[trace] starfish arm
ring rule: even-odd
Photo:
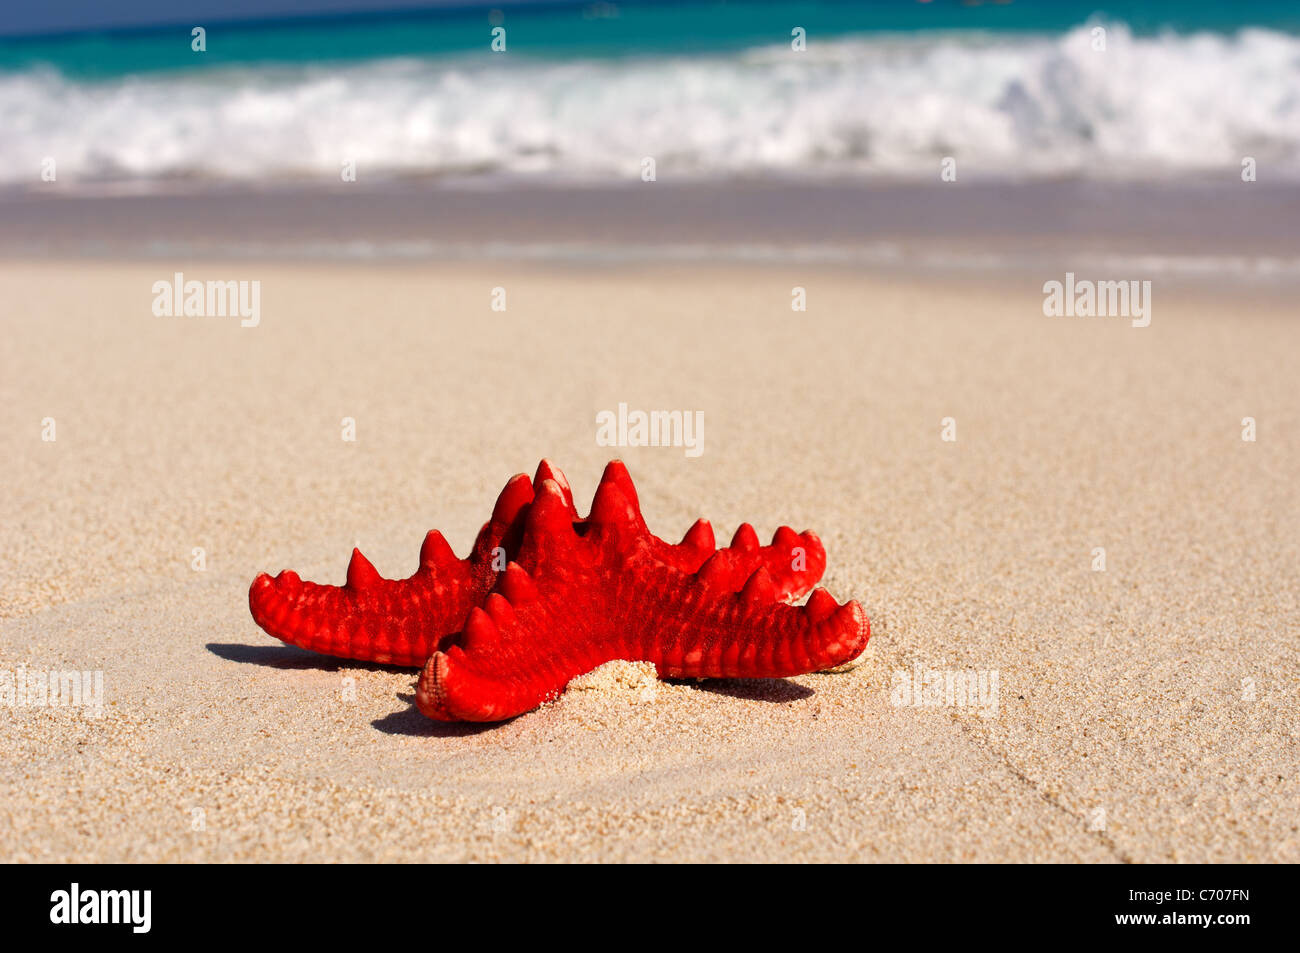
[[[349,565],[349,584],[339,587],[300,580],[297,574],[288,570],[273,577],[262,573],[253,582],[249,592],[250,609],[255,622],[272,636],[299,647],[338,657],[403,666],[420,666],[444,636],[458,628],[478,600],[468,569],[463,575],[433,574],[422,569],[408,579],[390,580],[376,576],[357,583],[357,567],[370,565],[356,549]]]
[[[407,579],[384,579],[358,550],[354,549],[344,587],[302,581],[296,572],[286,571],[272,577],[263,573],[253,580],[249,593],[250,610],[256,623],[275,638],[309,650],[351,659],[412,667],[420,667],[447,637],[461,629],[471,609],[482,604],[497,576],[495,549],[507,545],[506,538],[515,528],[516,517],[532,498],[532,485],[525,474],[513,477],[499,497],[491,519],[482,527],[469,558],[458,559],[439,531],[430,531],[421,547],[420,567]]]

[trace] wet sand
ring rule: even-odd
[[[1178,183],[961,180],[957,182],[761,180],[720,183],[670,180],[614,186],[558,182],[539,187],[533,180],[391,180],[309,187],[269,182],[260,192],[178,180],[169,190],[134,194],[124,187],[83,187],[73,182],[0,193],[0,255],[21,257],[144,258],[166,262],[220,258],[379,260],[501,260],[593,263],[737,261],[849,264],[891,275],[903,270],[1033,275],[1091,261],[1133,257],[1145,272],[1201,274],[1211,280],[1243,274],[1300,279],[1300,187],[1286,183],[1243,183],[1230,176],[1223,180]]]

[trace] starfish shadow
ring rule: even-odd
[[[227,643],[208,643],[205,648],[225,660],[248,664],[255,664],[282,669],[316,669],[324,671],[355,670],[411,674],[413,678],[417,671],[411,667],[377,664],[322,655],[288,645],[256,646]],[[506,723],[491,723],[439,722],[428,718],[414,708],[414,693],[399,693],[395,696],[410,707],[371,721],[373,727],[386,734],[426,737],[459,737],[477,734]]]
[[[810,698],[816,693],[813,689],[782,678],[758,678],[754,679],[739,679],[669,680],[674,683],[698,690],[745,700],[783,704]]]
[[[288,645],[258,646],[228,643],[208,643],[205,648],[224,660],[248,664],[254,664],[283,669],[317,669],[325,671],[356,670],[389,672],[393,673],[408,672],[415,673],[415,668],[357,661],[319,654]]]
[[[463,737],[476,735],[499,727],[509,722],[442,722],[426,717],[414,705],[414,694],[399,693],[396,697],[408,704],[407,708],[371,721],[372,726],[384,734],[418,737]]]

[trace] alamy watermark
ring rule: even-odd
[[[911,671],[901,669],[893,670],[890,702],[897,707],[937,707],[978,708],[982,717],[991,718],[997,715],[999,704],[999,670],[927,669],[917,662]]]
[[[1050,317],[1069,316],[1092,317],[1129,317],[1133,327],[1147,327],[1151,320],[1151,282],[1134,280],[1098,281],[1076,278],[1074,272],[1067,272],[1064,281],[1050,280],[1044,283],[1042,290],[1044,295],[1043,314]]]
[[[49,918],[51,923],[57,925],[129,925],[136,934],[148,933],[151,928],[151,909],[152,893],[150,889],[114,890],[83,890],[78,882],[72,882],[68,890],[56,890],[50,894],[51,908]]]
[[[22,707],[81,707],[89,717],[98,717],[103,712],[103,671],[51,670],[30,670],[21,665],[15,670],[0,670],[0,705],[11,708]]]
[[[603,447],[684,447],[686,457],[699,457],[703,452],[704,415],[702,411],[657,411],[628,410],[627,403],[619,403],[617,412],[606,410],[598,411],[595,420],[597,425],[596,444]]]
[[[260,322],[260,280],[211,280],[204,282],[196,280],[186,280],[182,272],[175,272],[171,281],[161,280],[154,282],[151,289],[154,296],[152,307],[153,315],[161,317],[214,317],[239,316],[241,327],[256,327]]]

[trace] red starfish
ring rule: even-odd
[[[869,621],[856,601],[839,606],[825,590],[817,589],[803,608],[781,604],[769,568],[759,565],[739,588],[735,552],[715,553],[693,572],[672,564],[645,528],[627,470],[615,462],[606,469],[586,522],[573,522],[571,496],[554,480],[541,480],[523,518],[517,558],[498,579],[482,608],[472,609],[462,634],[428,660],[418,683],[416,701],[422,713],[439,720],[498,721],[526,712],[557,696],[571,679],[611,660],[649,661],[667,677],[780,677],[808,673],[849,661],[862,652],[869,637]]]
[[[257,624],[276,638],[317,652],[360,660],[419,667],[465,625],[472,609],[482,606],[508,559],[517,558],[525,513],[537,489],[549,480],[558,489],[567,519],[578,533],[584,531],[566,478],[550,462],[543,459],[532,482],[523,473],[511,478],[497,500],[491,519],[482,528],[467,559],[458,559],[439,531],[429,531],[421,548],[419,569],[408,579],[385,580],[358,550],[353,551],[344,587],[303,582],[295,572],[286,571],[273,578],[263,573],[252,582],[249,594],[250,609]],[[638,523],[648,551],[656,559],[686,574],[693,573],[711,558],[712,572],[723,588],[738,589],[755,569],[764,565],[772,576],[775,598],[796,598],[810,590],[824,571],[826,558],[821,542],[812,532],[797,534],[787,526],[778,529],[770,546],[760,547],[753,526],[741,524],[729,549],[715,551],[713,531],[707,521],[698,519],[678,545],[666,543]],[[636,493],[623,465],[616,461],[607,466],[604,480],[617,480],[636,506]]]

